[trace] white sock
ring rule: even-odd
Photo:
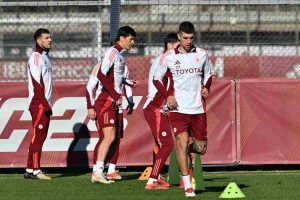
[[[93,172],[97,171],[96,170],[96,165],[94,163],[93,168]]]
[[[110,174],[115,172],[115,169],[116,165],[115,164],[109,163],[108,172],[106,173]]]
[[[33,169],[28,169],[27,167],[26,172],[31,173],[33,173]]]
[[[97,161],[96,164],[96,170],[95,168],[96,173],[100,173],[98,174],[103,173],[104,167],[104,162],[102,161]]]
[[[193,188],[192,187],[190,179],[190,175],[185,175],[187,176],[182,176],[183,181],[185,190],[189,188]]]
[[[153,184],[156,180],[157,182],[157,179],[151,178],[149,178],[147,182],[147,184]]]
[[[36,175],[42,171],[39,169],[37,170],[33,170],[33,175]]]

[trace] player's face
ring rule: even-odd
[[[126,37],[121,36],[120,39],[120,43],[122,44],[122,48],[127,50],[131,49],[135,42],[135,37],[134,37],[131,35],[130,35]]]
[[[51,49],[52,47],[52,40],[51,35],[47,33],[43,33],[37,40],[37,42],[41,48],[42,47],[44,49]]]
[[[179,40],[178,42],[173,43],[169,42],[171,43],[167,43],[167,51],[175,49],[179,44]]]
[[[180,32],[178,35],[178,40],[179,38],[180,45],[185,51],[189,52],[191,50],[193,43],[194,37],[194,33],[190,33],[190,34],[184,32]]]

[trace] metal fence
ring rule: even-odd
[[[232,1],[220,0],[184,0],[180,1],[158,0],[121,0],[120,13],[120,25],[131,25],[137,32],[137,41],[135,47],[130,52],[126,53],[126,60],[132,76],[137,79],[143,79],[147,77],[150,64],[152,58],[162,53],[164,36],[168,33],[177,31],[179,23],[183,21],[191,21],[195,26],[197,31],[195,44],[208,50],[214,70],[220,77],[237,78],[249,77],[254,78],[268,77],[295,78],[300,78],[300,56],[299,37],[300,5],[299,1],[269,0],[257,0],[253,1],[243,0]],[[110,43],[110,9],[111,1],[38,1],[34,2],[14,1],[0,1],[0,81],[27,81],[26,65],[28,57],[32,52],[34,46],[33,35],[36,29],[42,27],[49,29],[53,37],[53,48],[50,54],[52,58],[54,80],[78,80],[83,81],[87,80],[92,69],[101,59]]]

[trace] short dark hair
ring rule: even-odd
[[[179,26],[179,28],[178,32],[182,32],[190,34],[195,33],[195,29],[193,24],[192,23],[188,21],[186,21],[182,22]]]
[[[124,27],[120,27],[117,34],[116,40],[119,41],[121,36],[126,37],[128,37],[130,35],[134,37],[136,37],[136,33],[134,29],[129,26],[122,26]]]
[[[166,35],[164,42],[164,47],[166,51],[167,49],[168,42],[169,43],[173,44],[176,43],[178,40],[178,38],[176,33],[170,33]]]
[[[41,35],[45,33],[49,34],[50,33],[49,30],[42,28],[38,28],[40,29],[37,29],[34,35],[34,39],[36,43],[37,41],[37,40]]]

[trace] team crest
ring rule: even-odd
[[[38,127],[39,129],[43,129],[43,125],[41,124],[39,124]]]
[[[110,123],[113,124],[114,123],[114,119],[110,119]]]
[[[163,131],[162,134],[163,137],[166,137],[167,133]]]

